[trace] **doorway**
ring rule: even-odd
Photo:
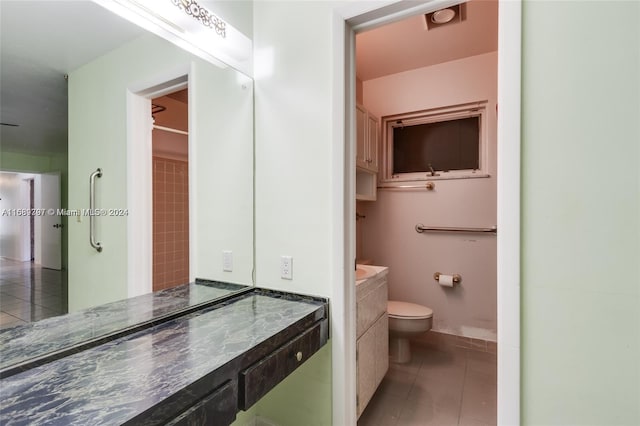
[[[189,282],[189,203],[188,120],[188,88],[152,99],[152,114],[154,122],[152,134],[153,202],[153,292]]]
[[[499,337],[497,375],[497,424],[519,424],[520,414],[520,261],[520,110],[521,6],[520,2],[499,1],[498,34],[498,52],[497,171],[497,226],[499,230],[497,237],[497,333]],[[395,21],[419,13],[429,13],[457,3],[437,0],[432,2],[399,2],[373,10],[365,6],[345,8],[337,13],[338,34],[344,34],[345,43],[335,47],[335,73],[346,72],[344,79],[345,86],[344,103],[334,105],[339,110],[344,105],[344,115],[336,118],[339,123],[344,116],[347,143],[345,153],[344,201],[345,237],[344,265],[352,265],[355,257],[355,240],[351,235],[355,235],[355,116],[355,83],[354,78],[355,36],[357,32]],[[351,422],[355,415],[355,399],[344,401],[337,394],[334,398],[334,421]],[[354,388],[355,377],[340,378],[340,372],[351,370],[352,361],[348,358],[334,365],[334,380],[350,394]],[[355,307],[355,295],[351,286],[346,285],[334,290],[343,297],[335,302],[343,301],[346,312]],[[355,333],[352,329],[352,320],[347,317],[345,323],[347,339]],[[346,353],[355,354],[355,342],[345,341]],[[345,272],[345,283],[353,279],[353,272]],[[338,26],[344,22],[344,33]]]
[[[360,188],[361,175],[376,170],[377,190],[370,194],[356,194],[357,210],[363,219],[356,221],[358,239],[356,258],[370,260],[374,265],[388,267],[388,300],[419,304],[433,311],[431,331],[411,338],[411,361],[402,364],[391,362],[388,372],[359,420],[360,425],[374,424],[381,416],[405,424],[450,424],[467,423],[471,420],[496,425],[496,235],[473,230],[496,226],[496,106],[498,2],[473,1],[431,13],[419,14],[356,34],[356,101],[377,126],[369,130],[372,150],[379,151],[365,169],[357,162],[356,188]],[[438,273],[462,276],[461,282],[445,286],[433,276]],[[434,27],[431,22],[446,11],[452,20]],[[417,224],[450,231],[414,231]],[[367,403],[360,394],[360,404]]]
[[[68,309],[67,296],[67,273],[61,266],[61,248],[62,219],[65,217],[60,215],[60,180],[58,174],[46,174],[0,171],[0,206],[2,210],[0,217],[0,301],[0,329],[11,327],[66,313]]]
[[[41,267],[58,271],[62,270],[62,234],[64,214],[61,208],[61,181],[59,173],[36,173],[0,171],[0,196],[2,212],[0,218],[0,250],[2,256],[12,260],[33,262]]]
[[[129,208],[127,241],[129,266],[127,271],[128,297],[133,297],[176,285],[180,277],[173,272],[173,268],[184,264],[189,272],[188,278],[179,283],[188,282],[191,272],[190,258],[194,238],[189,229],[193,222],[192,189],[194,182],[192,178],[193,168],[188,165],[193,154],[189,133],[189,117],[193,117],[190,100],[189,67],[178,67],[173,73],[160,75],[138,82],[130,90],[127,96],[127,168],[128,172],[127,185],[130,190],[127,195],[127,204]],[[187,237],[185,250],[176,241],[176,229],[180,229],[180,234]],[[179,264],[154,266],[154,261],[172,263],[177,252],[181,252]],[[160,171],[154,193],[154,158]],[[166,182],[167,168],[170,168],[171,182]],[[158,279],[158,284],[154,285],[154,271]],[[175,164],[180,164],[177,172]],[[157,213],[154,219],[154,209]]]

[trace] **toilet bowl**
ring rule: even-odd
[[[417,304],[407,302],[395,301],[388,301],[387,305],[387,309],[389,321],[389,332],[390,342],[389,346],[391,362],[398,363],[406,363],[410,361],[411,355],[409,339],[430,330],[432,326],[433,312],[430,308]]]

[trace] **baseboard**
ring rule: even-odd
[[[432,330],[416,338],[412,339],[412,342],[424,346],[429,346],[435,348],[445,348],[456,347],[490,353],[497,354],[497,342],[486,340],[461,336],[434,331]]]

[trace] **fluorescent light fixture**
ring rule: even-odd
[[[92,0],[114,13],[198,56],[220,67],[231,66],[248,75],[252,75],[252,43],[249,38],[194,0]]]

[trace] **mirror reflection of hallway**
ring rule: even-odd
[[[153,201],[153,292],[189,282],[189,210],[188,115],[188,90],[184,89],[152,100],[152,113],[154,120],[154,128],[152,134]]]
[[[62,217],[47,210],[57,211],[60,207],[60,174],[23,173],[0,171],[0,329],[11,327],[66,313],[67,309],[67,275],[61,264],[61,251]]]

